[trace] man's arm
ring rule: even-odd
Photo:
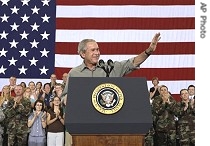
[[[151,42],[149,47],[144,51],[142,53],[135,57],[133,62],[134,66],[138,66],[144,62],[149,56],[150,55],[156,50],[156,48],[157,44],[161,37],[160,38],[160,33],[156,33],[152,40],[152,42]]]

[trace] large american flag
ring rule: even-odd
[[[0,0],[0,81],[0,87],[9,83],[9,77],[13,75],[17,77],[17,82],[25,81],[27,83],[32,80],[35,81],[50,82],[50,75],[55,72],[60,82],[64,72],[68,72],[73,67],[79,65],[82,61],[77,52],[77,46],[80,41],[85,38],[90,38],[94,39],[98,42],[101,53],[101,59],[106,60],[110,59],[114,60],[123,60],[134,56],[145,50],[149,45],[151,40],[155,33],[160,32],[161,38],[156,51],[141,65],[141,69],[129,74],[130,77],[146,77],[148,81],[148,89],[152,86],[151,81],[152,77],[156,76],[160,79],[160,84],[164,84],[168,86],[171,93],[177,96],[181,88],[187,88],[188,85],[195,83],[195,1],[191,0],[178,0],[174,1],[152,0],[108,0],[104,1],[96,0],[27,0]]]

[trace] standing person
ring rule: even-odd
[[[3,113],[4,111],[8,105],[9,100],[10,100],[14,97],[11,97],[10,87],[9,85],[5,85],[2,89],[1,95],[0,98],[0,108],[2,109]],[[4,132],[3,133],[3,145],[6,146],[7,146],[8,141],[7,143],[8,135],[6,134],[7,128],[7,124],[4,120],[2,123],[1,121],[1,124],[3,128]]]
[[[157,96],[160,95],[159,90],[159,86],[160,88],[159,83],[158,77],[153,77],[152,80],[153,87],[151,87],[149,93],[150,91],[150,100],[152,101],[155,99],[153,98]]]
[[[58,96],[54,96],[52,104],[53,102],[52,108],[49,109],[47,113],[47,126],[48,124],[47,131],[47,146],[63,146],[64,144],[64,115],[63,110],[61,106],[61,100]]]
[[[63,73],[62,80],[63,80],[62,83],[65,88],[65,86],[67,81],[68,73]]]
[[[36,87],[34,81],[30,81],[28,84],[28,86],[31,90],[30,100],[32,105],[32,108],[34,108],[34,104],[37,99],[36,91]]]
[[[176,109],[176,102],[174,98],[169,94],[168,87],[164,85],[163,84],[160,88],[160,95],[156,97],[155,98],[152,104],[153,111],[155,118],[154,124],[155,130],[155,142],[157,145],[158,146],[176,146],[176,125],[175,121]]]
[[[21,82],[20,85],[25,89],[27,86],[25,82]]]
[[[10,86],[9,85],[5,85],[2,89],[1,95],[0,98],[0,106],[2,109],[3,110],[7,107],[8,101],[12,98],[14,97],[11,97],[10,88]]]
[[[51,74],[50,79],[51,80],[50,85],[51,89],[50,92],[52,93],[54,89],[54,87],[57,83],[57,78],[56,74]]]
[[[17,138],[17,145],[20,146],[26,146],[27,144],[27,137],[29,130],[29,129],[27,125],[28,117],[30,115],[31,107],[31,103],[29,99],[24,97],[23,96],[24,91],[22,86],[21,85],[17,85],[14,89],[16,95],[13,99],[9,100],[8,105],[5,110],[5,114],[7,123],[8,124],[7,126],[8,142],[8,146],[13,146],[15,138]]]
[[[101,66],[99,63],[100,53],[99,47],[96,41],[92,39],[84,39],[79,43],[78,48],[78,53],[81,57],[83,60],[82,64],[74,68],[72,68],[68,74],[67,81],[67,83],[63,92],[63,95],[67,94],[68,86],[68,81],[69,77],[106,77],[107,75],[106,71]],[[109,77],[121,77],[131,72],[136,69],[139,69],[139,65],[143,63],[156,49],[157,44],[160,39],[160,33],[156,33],[153,38],[152,41],[147,49],[135,57],[122,61],[115,61],[113,64],[113,68],[109,75]]]
[[[183,89],[180,91],[181,101],[177,103],[177,107],[178,125],[178,130],[180,146],[190,146],[195,145],[195,100],[193,99],[189,99],[189,96],[188,89]]]
[[[43,92],[40,98],[40,99],[44,101],[45,105],[45,110],[47,111],[51,108],[50,103],[51,99],[53,96],[51,92],[49,91],[51,90],[50,83],[45,83],[43,87],[43,91],[41,92]]]
[[[195,99],[195,86],[193,85],[189,85],[188,88],[189,95],[189,99]]]
[[[1,123],[0,128],[0,146],[3,146],[3,141],[4,137],[3,133],[4,135],[4,124],[3,127]],[[0,106],[0,123],[4,121],[3,120],[5,119],[5,114],[4,114],[2,109]]]
[[[11,95],[14,96],[15,96],[15,94],[14,89],[16,85],[17,79],[15,76],[11,76],[9,79],[9,83]]]
[[[37,99],[41,99],[40,98],[43,93],[42,86],[42,82],[38,81],[36,84],[35,89],[36,87],[35,91],[36,90],[35,92],[37,97]]]
[[[30,129],[30,131],[28,139],[28,146],[45,146],[46,142],[46,134],[45,130],[46,126],[46,112],[44,110],[44,102],[41,100],[39,99],[35,101],[34,106],[34,110],[31,114],[28,119],[28,126]]]

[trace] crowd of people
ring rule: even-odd
[[[167,86],[163,85],[159,85],[159,81],[157,77],[154,77],[152,80],[153,87],[151,87],[149,91],[150,95],[150,99],[153,121],[153,125],[148,133],[145,138],[145,145],[148,146],[195,146],[195,85],[190,85],[184,89],[180,89],[180,96],[181,100],[177,101],[174,99],[169,91]]]
[[[67,80],[67,73],[63,73],[63,83],[57,83],[55,74],[51,74],[51,82],[42,85],[42,82],[35,83],[31,80],[27,85],[23,82],[17,85],[17,78],[13,76],[10,77],[8,85],[3,86],[0,98],[0,120],[1,124],[0,131],[1,136],[0,139],[0,146],[12,146],[15,144],[33,146],[37,145],[44,146],[48,143],[49,146],[55,145],[58,146],[62,145],[70,146],[72,143],[71,135],[66,131],[64,123],[65,115],[65,109],[67,96],[62,94]],[[180,93],[181,101],[176,101],[170,93],[167,86],[163,85],[159,85],[159,81],[157,77],[152,78],[152,83],[154,86],[149,89],[149,97],[152,109],[153,125],[145,138],[145,145],[149,146],[156,145],[166,145],[177,146],[178,144],[181,146],[190,146],[195,144],[195,85],[190,85],[184,89],[180,89]]]
[[[42,82],[38,82],[30,81],[27,85],[24,81],[17,85],[17,78],[14,76],[10,77],[8,85],[3,86],[1,93],[0,100],[0,120],[1,124],[0,131],[1,136],[0,139],[0,146],[27,146],[64,146],[64,144],[67,146],[71,146],[71,135],[66,131],[64,123],[65,118],[65,114],[66,96],[61,96],[63,90],[65,86],[66,82],[67,73],[63,73],[63,83],[56,83],[57,78],[55,74],[52,74],[50,78],[51,82],[43,84],[42,86]]]

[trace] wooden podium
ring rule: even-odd
[[[111,135],[105,134],[107,135],[73,135],[73,142],[72,146],[144,146],[144,135],[133,134],[131,135]]]
[[[67,104],[66,108],[65,123],[67,130],[72,136],[73,142],[73,146],[144,146],[144,135],[148,132],[152,125],[152,117],[148,91],[146,79],[142,78],[110,77],[111,78],[101,77],[90,78],[86,77],[81,78],[79,77],[69,78],[69,84]],[[112,103],[108,104],[103,101],[105,96],[111,96],[108,94],[112,94]]]

